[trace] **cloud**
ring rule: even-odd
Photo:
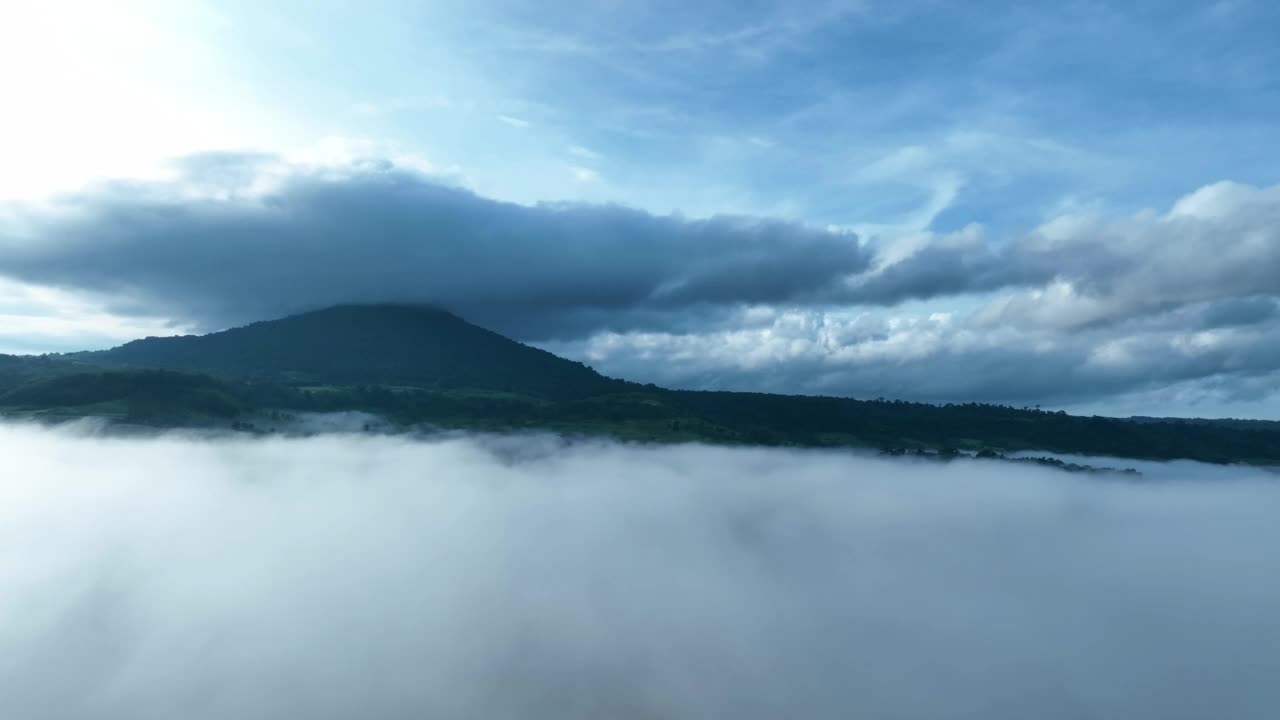
[[[585,160],[596,161],[603,159],[601,154],[590,149],[579,145],[572,145],[567,149],[570,154]]]
[[[1274,677],[1280,670],[1280,584],[1263,549],[1279,542],[1280,485],[1245,471],[1185,464],[1164,469],[1176,482],[1113,483],[996,464],[917,465],[833,453],[693,447],[641,448],[536,438],[405,439],[335,435],[298,439],[103,438],[21,426],[0,426],[0,455],[8,459],[0,485],[0,589],[7,609],[0,617],[0,714],[36,720],[260,717],[780,718],[1076,718],[1272,718],[1280,705]]]
[[[529,127],[532,125],[529,121],[509,115],[498,115],[497,119],[503,123],[519,129],[524,129]]]
[[[761,306],[686,332],[656,327],[549,344],[551,350],[588,359],[602,371],[641,380],[681,386],[904,398],[940,402],[988,401],[1065,406],[1163,390],[1183,398],[1179,411],[1239,412],[1274,417],[1276,390],[1266,384],[1280,372],[1280,232],[1280,189],[1219,182],[1186,195],[1165,212],[1144,211],[1133,215],[1062,214],[1023,235],[995,239],[977,225],[952,233],[919,233],[870,245],[876,255],[871,268],[851,278],[828,304]],[[1222,408],[1245,400],[1252,407]],[[1145,414],[1168,411],[1149,406]]]
[[[532,208],[490,201],[388,161],[356,159],[347,148],[340,163],[292,165],[268,156],[205,155],[184,159],[176,182],[109,184],[65,198],[51,209],[15,213],[0,270],[22,280],[106,293],[131,294],[182,317],[214,324],[353,299],[436,301],[526,339],[551,334],[614,329],[603,317],[702,304],[737,306],[762,303],[878,305],[1014,290],[985,308],[980,319],[989,326],[1054,327],[1068,331],[1163,313],[1197,303],[1220,303],[1204,321],[1224,320],[1232,302],[1250,301],[1259,320],[1280,288],[1280,186],[1264,188],[1228,183],[1209,185],[1180,199],[1164,215],[1146,211],[1128,217],[1061,214],[1025,235],[1002,241],[988,237],[979,225],[947,234],[923,233],[902,253],[893,242],[861,246],[856,238],[775,220],[725,217],[691,221],[613,206],[549,204]],[[574,165],[570,173],[583,183],[599,179],[594,170]],[[597,321],[565,323],[567,317],[595,316]]]
[[[1171,407],[1204,414],[1232,413],[1274,418],[1275,381],[1280,379],[1280,319],[1206,329],[1203,322],[1213,314],[1211,305],[1144,323],[1061,331],[1050,326],[1023,327],[989,323],[978,313],[846,309],[762,308],[711,321],[687,331],[602,333],[583,340],[542,343],[551,352],[584,359],[603,373],[676,387],[907,399],[931,402],[986,402],[1067,407],[1130,395],[1164,389],[1179,402],[1154,402],[1131,409],[1142,414],[1158,414]]]
[[[293,165],[269,156],[208,155],[183,161],[173,182],[109,184],[63,198],[45,210],[23,210],[0,238],[0,273],[27,282],[99,293],[120,309],[143,308],[151,315],[168,314],[208,326],[226,325],[344,301],[417,301],[443,304],[473,320],[523,339],[624,327],[629,318],[715,311],[719,306],[801,300],[835,292],[845,278],[866,268],[871,257],[854,236],[772,219],[728,217],[692,220],[612,206],[551,204],[529,207],[492,201],[387,161],[363,160],[346,164]]]
[[[1206,307],[1203,316],[1203,326],[1207,328],[1246,326],[1262,323],[1275,317],[1280,308],[1280,301],[1270,297],[1240,297],[1215,301]]]
[[[702,219],[661,216],[619,206],[552,204],[525,206],[492,201],[427,174],[422,163],[381,160],[360,144],[344,143],[310,159],[285,160],[271,155],[202,155],[181,160],[171,181],[105,184],[39,207],[12,205],[0,242],[0,277],[92,296],[116,312],[168,317],[210,329],[350,300],[439,303],[480,324],[593,364],[608,374],[684,387],[895,397],[942,402],[975,400],[1068,406],[1176,386],[1208,400],[1272,397],[1253,390],[1279,370],[1280,188],[1218,182],[1183,196],[1166,210],[1111,217],[1096,211],[1060,214],[1023,234],[996,238],[978,224],[950,233],[919,232],[874,242],[781,220],[724,216]],[[586,167],[576,169],[584,182],[596,178]]]
[[[570,166],[571,172],[575,181],[580,182],[594,182],[599,181],[600,177],[598,172],[590,168],[582,166]]]
[[[1244,296],[1280,295],[1280,186],[1262,187],[1223,182],[1205,186],[1177,200],[1166,214],[1148,210],[1126,217],[1066,214],[1055,217],[1029,233],[1003,242],[986,236],[978,225],[950,234],[931,234],[909,254],[893,261],[859,282],[853,297],[872,302],[889,302],[1020,287],[1042,288],[1055,281],[1070,290],[1068,295],[1054,297],[1040,293],[1020,298],[1020,305],[1000,319],[1016,321],[1018,313],[1038,310],[1050,313],[1034,319],[1073,325],[1113,321],[1189,303]],[[1095,300],[1101,303],[1093,313],[1072,313],[1073,306]]]
[[[180,330],[157,318],[125,318],[107,313],[75,294],[10,282],[0,278],[0,354],[36,354],[44,352],[72,352],[94,347],[108,347],[149,335],[172,334]]]

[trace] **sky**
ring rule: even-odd
[[[1280,704],[1280,585],[1270,549],[1280,542],[1280,483],[1257,467],[1145,462],[1141,481],[974,460],[942,463],[829,451],[570,442],[552,436],[392,436],[331,432],[308,437],[103,434],[88,424],[0,424],[0,522],[6,541],[0,545],[0,715],[27,720],[215,718],[747,718],[1125,719],[1129,718],[1271,720]],[[329,418],[328,430],[362,425],[363,418]]]
[[[105,347],[146,335],[199,332],[345,301],[437,302],[476,322],[622,377],[677,386],[1030,405],[1111,414],[1280,417],[1280,78],[1280,6],[1262,0],[1002,3],[913,0],[663,2],[480,0],[464,2],[14,2],[0,5],[0,353],[41,353]]]

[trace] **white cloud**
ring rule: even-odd
[[[591,161],[597,161],[601,160],[603,156],[599,153],[583,146],[577,145],[573,145],[568,148],[568,152],[572,155]]]
[[[523,129],[529,128],[531,124],[529,121],[509,115],[498,115],[497,119],[503,123],[516,128]]]
[[[457,167],[442,169],[421,153],[403,148],[395,143],[357,136],[327,136],[282,158],[286,162],[280,165],[280,170],[286,173],[300,168],[317,169],[330,169],[342,172],[370,164],[383,165],[389,163],[394,166],[413,170],[431,176],[447,176],[457,172]]]
[[[1214,400],[1214,413],[1258,417],[1274,417],[1277,389],[1256,384],[1255,377],[1278,370],[1275,359],[1280,351],[1280,315],[1273,310],[1240,327],[1195,329],[1208,308],[1194,305],[1180,315],[1143,323],[1080,329],[1059,314],[1079,310],[1032,305],[1046,320],[1035,321],[1025,308],[1018,323],[991,319],[992,307],[1007,315],[1010,301],[995,300],[968,313],[940,312],[925,302],[894,310],[778,308],[723,318],[706,327],[683,332],[605,332],[583,340],[540,343],[553,352],[587,360],[604,373],[641,381],[683,387],[871,397],[881,396],[941,402],[990,401],[1070,407],[1083,404],[1096,408],[1101,399],[1147,392],[1163,385],[1180,385],[1179,407],[1158,404],[1139,409],[1140,414],[1185,413],[1189,408],[1228,395],[1233,408]],[[1253,389],[1230,395],[1231,386]]]
[[[570,169],[575,180],[579,182],[594,182],[600,179],[598,172],[590,168],[582,166],[571,166]]]
[[[124,317],[104,311],[100,300],[56,289],[20,283],[0,278],[0,353],[19,354],[89,350],[110,347],[141,337],[179,334],[188,328],[184,325],[156,317]]]

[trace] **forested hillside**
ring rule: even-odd
[[[78,354],[79,359],[102,366],[199,370],[238,379],[341,384],[372,383],[448,388],[457,387],[519,393],[554,399],[582,397],[616,390],[623,384],[602,376],[583,365],[519,343],[469,323],[445,311],[425,306],[387,305],[350,305],[335,307],[202,336],[146,338],[103,352]]]
[[[699,441],[736,444],[874,448],[893,453],[927,450],[946,454],[960,451],[995,453],[1030,450],[1139,458],[1280,464],[1280,428],[1274,424],[1088,417],[984,404],[931,405],[911,402],[748,393],[671,390],[608,378],[583,365],[507,339],[443,311],[418,305],[341,306],[207,335],[138,340],[108,351],[37,357],[0,356],[0,411],[58,417],[93,414],[159,425],[230,424],[242,429],[264,426],[260,419],[280,412],[360,410],[380,414],[397,423],[489,430],[540,429],[650,441]]]

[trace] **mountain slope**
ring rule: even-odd
[[[86,369],[85,364],[49,355],[35,356],[23,356],[0,354],[0,394],[28,383],[37,381],[63,374],[79,372]]]
[[[627,384],[604,377],[586,366],[522,344],[469,323],[445,311],[427,306],[399,305],[343,305],[201,336],[151,337],[105,351],[79,354],[78,359],[97,365],[120,368],[156,368],[205,371],[226,377],[309,383],[405,385],[499,391],[556,399],[584,397],[623,389]]]
[[[135,421],[172,422],[201,417],[232,418],[247,409],[232,388],[208,376],[165,370],[98,370],[55,375],[25,384],[11,391],[0,393],[0,405],[20,410],[57,411],[67,415],[89,414],[116,415]]]

